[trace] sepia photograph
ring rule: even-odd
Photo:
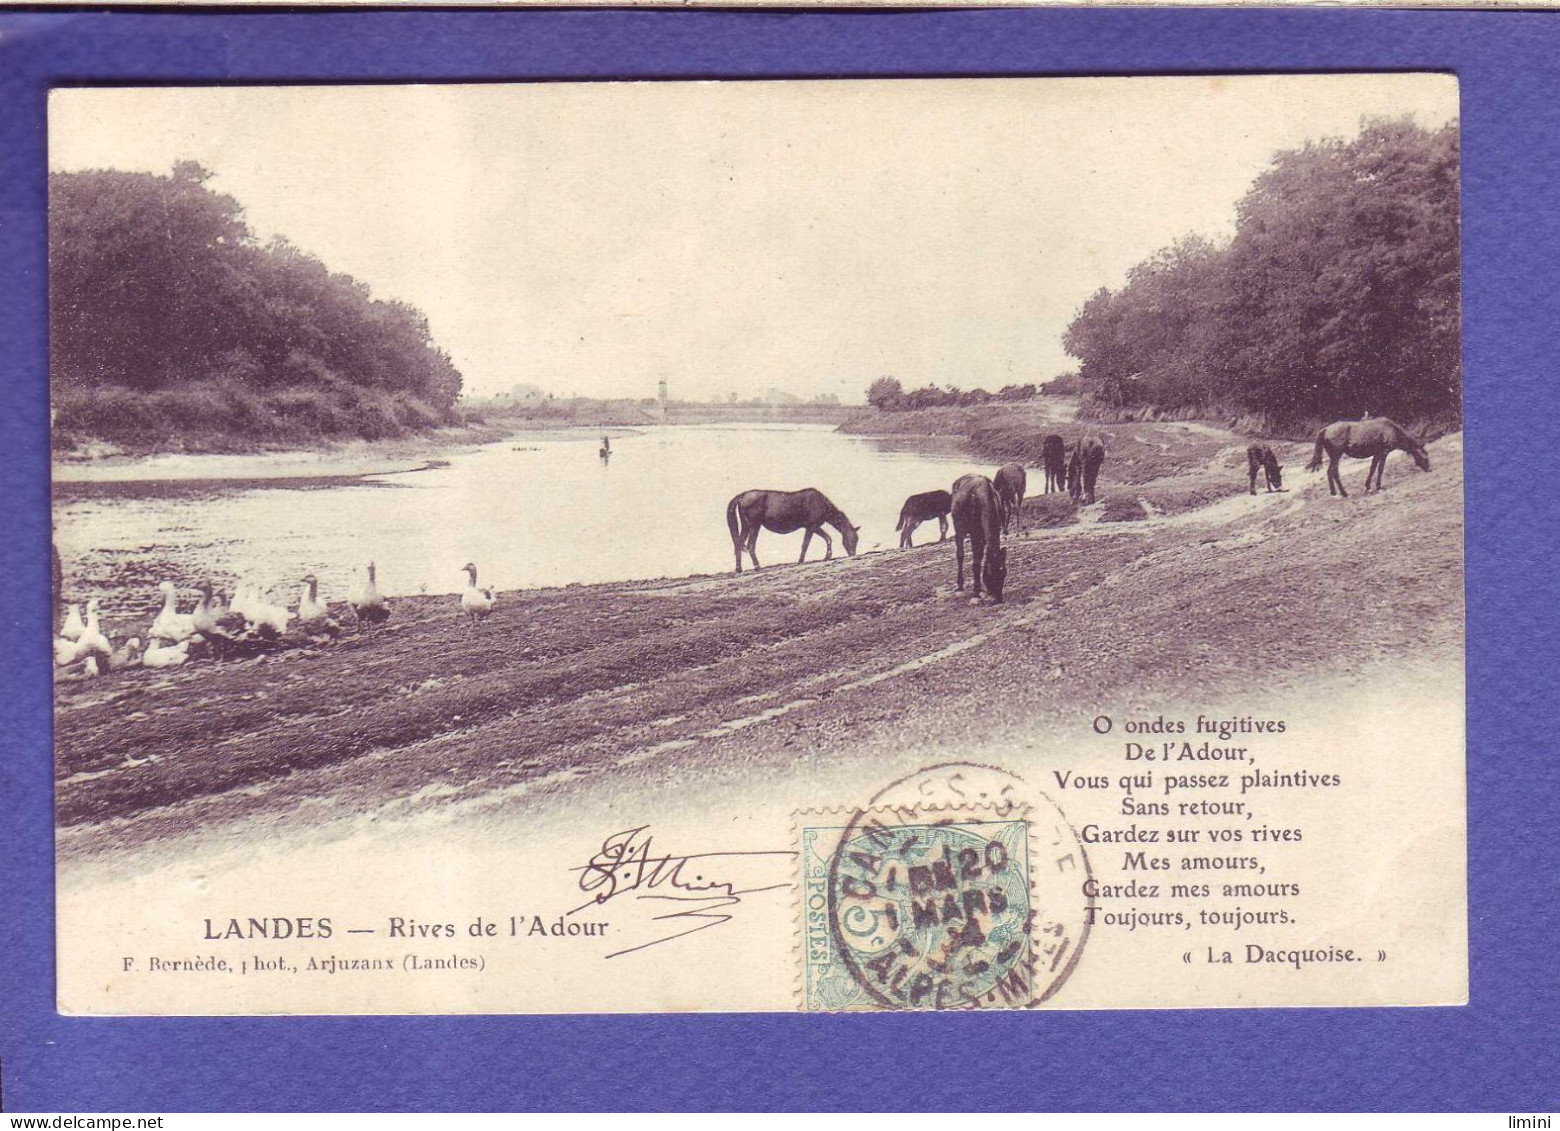
[[[58,1007],[65,1014],[416,1014],[1453,1005],[1468,1001],[1458,79],[1448,74],[56,88],[49,97],[48,233]]]

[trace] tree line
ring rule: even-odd
[[[965,391],[952,387],[940,388],[930,385],[906,392],[898,378],[884,376],[870,384],[867,394],[868,403],[882,411],[894,412],[941,406],[968,406],[999,402],[1025,401],[1034,397],[1038,392],[1036,384],[1009,384],[994,394],[981,388]]]
[[[1150,409],[1204,416],[1255,416],[1274,431],[1368,413],[1406,420],[1461,420],[1458,129],[1452,124],[1431,131],[1405,119],[1369,121],[1353,141],[1327,140],[1279,153],[1238,205],[1236,235],[1225,245],[1190,236],[1133,268],[1121,290],[1102,289],[1089,298],[1066,331],[1064,345],[1079,361],[1086,416],[1106,417]]]
[[[50,245],[51,387],[57,438],[66,444],[95,437],[144,448],[399,435],[449,422],[461,387],[461,375],[432,339],[426,317],[408,304],[375,299],[364,283],[330,269],[281,238],[261,245],[245,222],[240,203],[205,186],[212,174],[194,162],[181,162],[167,176],[106,170],[50,174]]]

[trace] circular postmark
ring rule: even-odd
[[[834,950],[851,981],[881,1009],[935,1009],[1027,1006],[1054,998],[1076,968],[1088,934],[1088,898],[1083,894],[1091,871],[1081,841],[1057,805],[1043,792],[1001,767],[957,762],[926,767],[889,785],[856,811],[840,834],[827,866],[827,919]]]
[[[947,817],[900,811],[895,822],[894,811],[864,812],[834,854],[829,885],[830,925],[840,956],[856,983],[881,1005],[893,1008],[961,1008],[996,1000],[999,995],[1011,1004],[1028,1003],[1032,957],[1031,914],[1027,875],[1028,829],[1023,819],[985,820],[973,810]]]

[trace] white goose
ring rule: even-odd
[[[244,615],[251,626],[279,636],[287,632],[288,624],[293,618],[292,612],[284,606],[273,603],[257,592],[252,592],[251,597],[246,605]]]
[[[316,644],[337,637],[341,630],[340,623],[329,614],[328,604],[318,598],[318,581],[312,573],[303,578],[306,588],[300,600],[298,614],[299,628],[308,634]]]
[[[196,587],[202,595],[192,615],[194,630],[203,636],[208,636],[217,630],[218,623],[228,612],[215,597],[213,589],[209,580],[204,580]]]
[[[85,627],[78,604],[70,604],[60,635],[64,639],[70,641],[78,640],[84,631]]]
[[[136,665],[139,661],[139,654],[141,647],[141,640],[137,637],[132,637],[120,648],[114,651],[108,659],[107,666],[109,670],[117,670]]]
[[[318,579],[311,573],[301,578],[304,588],[301,594],[297,616],[301,627],[327,619],[328,611],[327,605],[318,599]]]
[[[98,600],[94,598],[87,603],[87,619],[79,638],[73,641],[60,638],[55,641],[55,662],[57,666],[67,666],[96,653],[108,658],[113,650],[110,641],[101,630],[98,617]]]
[[[246,581],[239,581],[235,587],[233,596],[228,606],[230,612],[248,619],[248,609],[251,602],[251,585]]]
[[[468,562],[462,569],[468,574],[468,584],[461,597],[460,604],[470,620],[481,621],[492,611],[495,601],[492,590],[479,588],[477,584],[477,566]]]
[[[82,654],[77,642],[57,637],[54,643],[54,662],[57,667],[65,667],[75,662]]]
[[[349,602],[360,624],[374,624],[381,623],[389,618],[390,612],[387,601],[377,588],[375,563],[369,562],[367,568],[367,580],[363,587],[349,597]]]
[[[163,595],[163,607],[153,622],[148,633],[150,639],[174,643],[188,639],[196,631],[193,614],[180,614],[177,610],[177,595],[173,582],[165,581],[159,584],[159,588]]]
[[[141,656],[141,666],[156,669],[179,666],[187,662],[189,642],[187,639],[177,644],[163,645],[154,640]]]
[[[88,651],[98,652],[106,657],[112,654],[112,646],[107,636],[102,632],[99,620],[99,602],[96,597],[88,601],[86,626],[78,643],[85,647]]]

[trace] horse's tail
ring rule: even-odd
[[[741,532],[739,518],[739,504],[741,496],[737,495],[730,500],[726,512],[727,523],[734,546],[740,545]]]
[[[912,508],[908,502],[902,508],[895,528],[896,532],[902,531],[905,527],[910,518]]]
[[[1324,442],[1325,428],[1318,430],[1312,459],[1306,466],[1306,470],[1313,472],[1320,469],[1324,453]]]

